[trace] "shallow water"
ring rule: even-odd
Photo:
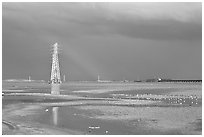
[[[127,128],[127,126],[121,122],[116,120],[109,120],[109,121],[97,119],[88,116],[88,114],[89,112],[71,107],[50,107],[45,109],[46,113],[43,113],[39,118],[37,121],[38,121],[41,123],[43,123],[55,126],[61,128],[66,128],[81,131],[85,133],[86,134],[113,134],[117,135],[122,134],[131,134],[131,130]]]
[[[55,126],[61,128],[76,130],[80,131],[86,134],[110,134],[114,135],[137,134],[193,134],[190,132],[196,129],[203,128],[200,126],[189,129],[190,126],[195,126],[200,123],[201,115],[201,107],[190,107],[192,108],[184,107],[179,108],[155,107],[127,107],[117,106],[119,107],[111,106],[94,106],[88,105],[90,106],[81,106],[73,107],[69,106],[59,107],[49,107],[45,108],[43,113],[39,114],[37,121],[41,123]],[[187,128],[189,131],[186,131]]]

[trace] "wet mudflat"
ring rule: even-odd
[[[2,101],[3,105],[2,112],[3,121],[2,126],[3,130],[3,134],[97,134],[106,135],[104,134],[120,135],[131,134],[129,135],[146,134],[202,134],[202,88],[201,83],[86,83],[74,82],[72,83],[62,84],[60,91],[63,97],[44,95],[49,93],[49,85],[40,83],[38,84],[34,83],[3,83],[3,91],[4,95]]]

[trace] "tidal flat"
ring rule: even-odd
[[[60,86],[60,95],[50,95],[51,91],[50,85],[46,83],[24,82],[3,82],[2,85],[3,89],[2,104],[2,134],[5,135],[25,134],[30,135],[54,135],[58,134],[87,135],[140,135],[202,135],[202,83],[136,83],[128,83],[116,82],[108,83],[86,82],[74,82],[62,83]]]

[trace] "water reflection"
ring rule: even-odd
[[[59,107],[53,107],[52,109],[53,123],[54,125],[58,125],[58,111]]]
[[[58,125],[58,111],[59,107],[53,107],[52,110],[53,123],[54,125]],[[51,84],[51,94],[55,95],[59,95],[60,93],[60,84]]]
[[[51,94],[58,95],[60,94],[60,84],[51,84]]]

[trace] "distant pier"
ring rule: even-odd
[[[179,80],[161,80],[157,82],[179,82],[192,83],[202,82],[202,80],[181,80],[177,79]]]

